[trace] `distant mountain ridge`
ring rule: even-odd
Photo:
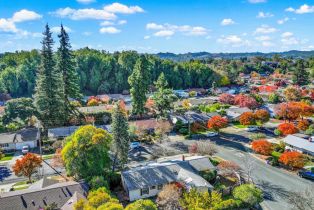
[[[212,58],[237,59],[243,57],[254,57],[256,56],[271,57],[274,55],[280,55],[283,57],[306,58],[310,57],[314,57],[314,51],[305,51],[292,50],[292,51],[283,52],[279,52],[263,53],[259,52],[237,53],[212,53],[206,52],[186,53],[182,54],[168,53],[162,53],[154,54],[157,56],[163,59],[168,59],[176,61],[187,61],[193,59],[198,60]]]

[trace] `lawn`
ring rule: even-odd
[[[278,160],[282,153],[274,151],[273,151],[271,155],[273,155],[271,156]]]
[[[55,154],[50,154],[48,155],[43,155],[42,159],[43,157],[43,160],[52,159],[54,155]]]
[[[31,184],[27,183],[27,181],[22,181],[15,183],[12,187],[16,192],[16,190],[20,190],[27,189],[30,185]]]
[[[233,122],[233,126],[235,126],[237,128],[244,129],[242,128],[246,128],[249,126],[243,125],[242,126],[239,122],[235,122],[234,124]]]
[[[10,154],[6,154],[4,155],[6,156],[1,159],[0,160],[1,161],[8,161],[12,159],[14,155],[14,153],[8,153]]]

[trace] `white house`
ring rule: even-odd
[[[243,113],[253,111],[246,107],[240,107],[232,106],[226,110],[226,114],[229,120],[232,121],[238,121],[240,117]]]
[[[128,195],[130,201],[151,197],[155,196],[162,190],[163,186],[172,183],[179,183],[188,189],[195,188],[200,191],[206,191],[210,190],[214,187],[198,174],[200,171],[215,170],[215,167],[211,163],[207,157],[201,156],[193,156],[179,159],[177,155],[176,157],[170,157],[167,159],[157,160],[157,162],[151,162],[141,166],[125,171],[121,173],[122,183],[124,188]]]
[[[3,150],[7,151],[18,150],[22,150],[23,145],[24,146],[28,146],[31,148],[36,148],[38,144],[37,143],[40,137],[40,134],[39,129],[35,128],[30,128],[26,129],[23,129],[14,133],[8,133],[0,134],[0,146]]]

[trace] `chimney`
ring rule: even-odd
[[[186,156],[182,155],[182,161],[185,161],[185,157]]]

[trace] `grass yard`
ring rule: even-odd
[[[0,160],[1,161],[8,161],[12,159],[14,155],[14,153],[8,153],[10,154],[6,154],[4,155],[6,156],[1,159]]]
[[[249,126],[243,125],[242,125],[238,122],[234,122],[233,125],[234,127],[242,129],[246,128]]]
[[[47,155],[43,155],[43,160],[52,159],[54,155],[55,154],[51,154]]]
[[[271,155],[273,155],[271,156],[278,160],[282,153],[274,151],[273,151]]]
[[[18,190],[20,190],[27,189],[30,185],[31,184],[27,183],[27,181],[23,181],[15,183],[12,187],[15,191]]]

